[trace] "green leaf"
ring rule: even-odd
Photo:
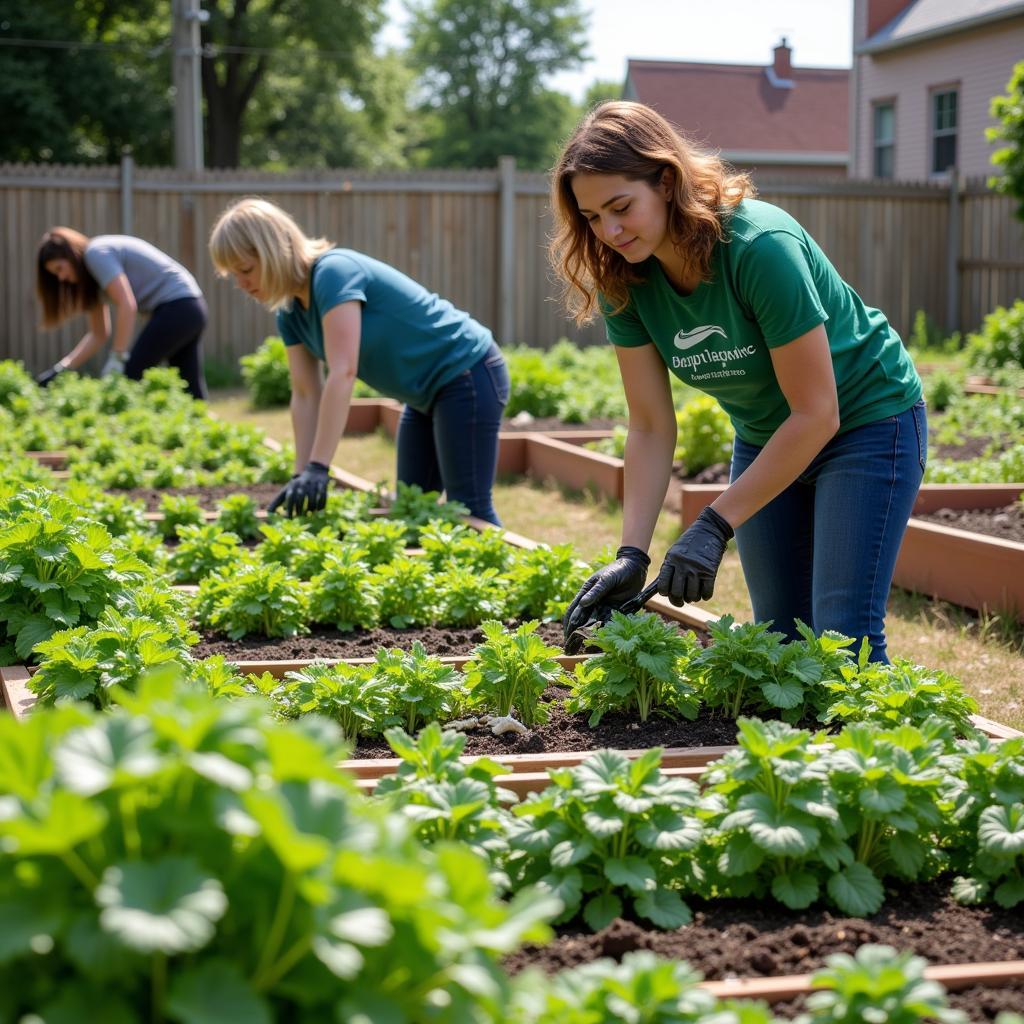
[[[615,893],[607,892],[591,898],[584,907],[583,912],[584,919],[592,931],[598,931],[606,927],[616,918],[622,915],[623,907],[621,900]]]
[[[898,832],[889,839],[888,852],[893,862],[904,876],[909,879],[916,879],[924,864],[927,856],[927,846],[915,836],[902,832]]]
[[[1024,851],[1024,804],[1016,804],[1010,807],[995,805],[985,808],[980,814],[978,828],[978,837],[981,848],[989,852],[1000,854],[1013,855]]]
[[[659,888],[655,890],[643,893],[635,899],[634,904],[637,913],[651,921],[661,929],[675,929],[690,923],[693,915],[677,891]]]
[[[638,856],[629,856],[621,859],[611,858],[604,862],[604,876],[615,885],[627,887],[632,891],[639,893],[656,888],[657,883],[655,873],[650,864]]]
[[[800,871],[793,871],[787,873],[776,875],[772,882],[771,890],[776,899],[791,909],[802,909],[810,905],[819,895],[819,885],[817,880],[810,872]]]
[[[184,971],[175,978],[168,996],[168,1009],[181,1024],[271,1024],[273,1019],[270,1008],[266,1001],[254,991],[235,965],[223,960],[211,960]]]
[[[882,778],[876,785],[866,787],[859,792],[858,798],[861,805],[866,809],[878,815],[884,815],[901,810],[906,802],[906,794],[903,788],[892,778]]]
[[[764,861],[765,853],[747,834],[739,833],[730,836],[723,851],[718,860],[718,868],[725,875],[735,877],[751,874],[757,870]]]
[[[205,946],[213,937],[216,923],[227,910],[227,901],[219,881],[203,872],[195,860],[185,857],[166,857],[147,864],[124,862],[107,868],[96,891],[96,902],[102,909],[100,922],[105,931],[117,937],[125,946],[145,954],[159,951],[169,955],[195,951]]]
[[[48,639],[56,630],[56,624],[47,617],[40,615],[32,615],[25,619],[17,635],[15,642],[15,650],[20,658],[28,660],[35,645]]]
[[[26,814],[21,818],[9,821],[0,820],[0,837],[6,850],[25,857],[40,854],[62,854],[101,832],[107,821],[107,813],[102,807],[70,792],[58,790],[52,796],[42,813],[37,816]]]
[[[866,917],[880,909],[884,900],[884,889],[881,883],[871,870],[864,863],[856,862],[833,874],[829,879],[827,885],[827,891],[838,908],[853,916]]]
[[[995,890],[993,895],[997,903],[1006,908],[1013,908],[1024,900],[1024,877],[1015,877],[1002,882]]]
[[[571,866],[585,861],[594,851],[594,844],[585,838],[581,840],[566,840],[559,843],[550,851],[550,862],[553,866],[562,868]]]
[[[762,684],[761,689],[765,697],[772,706],[782,709],[789,709],[799,706],[804,698],[804,688],[798,681],[791,679],[786,679],[780,682],[772,681]]]
[[[108,716],[94,725],[70,733],[56,749],[53,757],[61,780],[70,790],[86,796],[92,796],[116,784],[146,778],[154,774],[160,768],[160,760],[153,746],[153,733],[146,719]]]
[[[988,882],[978,878],[960,876],[954,880],[951,890],[951,894],[956,901],[963,904],[972,905],[980,903],[986,898],[990,889]]]
[[[0,932],[0,964],[20,956],[35,952],[42,953],[49,952],[53,945],[53,937],[62,924],[62,912],[56,907],[50,906],[43,893],[17,896],[13,899],[0,901],[0,921],[4,922]]]

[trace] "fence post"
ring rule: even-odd
[[[499,161],[499,256],[498,307],[499,343],[504,345],[513,343],[515,328],[515,265],[516,249],[515,226],[515,181],[516,161],[514,156],[500,156]]]
[[[121,158],[120,169],[120,209],[121,233],[130,236],[133,232],[133,191],[134,161],[131,153],[124,153]]]
[[[960,277],[961,233],[960,182],[957,167],[951,167],[949,173],[948,225],[947,242],[947,289],[946,328],[948,334],[960,329]]]

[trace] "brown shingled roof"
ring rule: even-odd
[[[848,69],[793,68],[790,77],[793,88],[773,87],[764,66],[661,61],[629,60],[626,79],[632,86],[632,98],[651,106],[697,141],[725,151],[812,152],[847,152],[848,99],[849,75]]]

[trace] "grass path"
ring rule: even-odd
[[[895,589],[890,597],[887,624],[890,654],[951,673],[961,679],[980,705],[980,713],[1018,728],[1024,728],[1024,635],[1018,625],[994,619],[981,619],[955,606]],[[600,502],[520,479],[498,481],[495,490],[495,505],[507,529],[547,543],[573,543],[583,559],[594,559],[604,548],[617,546],[621,521],[621,507],[616,503]],[[393,442],[381,434],[341,439],[334,464],[373,482],[394,482],[395,451]],[[213,396],[210,408],[223,418],[253,423],[281,442],[291,442],[291,427],[288,410],[250,411],[244,392],[227,392]],[[730,546],[717,580],[714,598],[703,606],[713,613],[731,614],[738,620],[750,620],[752,612],[734,546]],[[651,551],[664,551],[678,537],[679,528],[676,515],[662,512]]]

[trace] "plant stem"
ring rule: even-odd
[[[261,977],[268,972],[281,946],[294,901],[295,889],[295,882],[291,871],[286,870],[272,921],[256,970],[256,977]]]
[[[80,882],[91,892],[99,885],[99,880],[75,851],[73,849],[65,852],[61,858],[65,864]]]
[[[152,999],[151,1008],[151,1016],[153,1024],[160,1024],[164,1018],[163,1008],[166,994],[167,974],[166,956],[162,953],[156,953],[153,957],[151,968],[151,995]]]

